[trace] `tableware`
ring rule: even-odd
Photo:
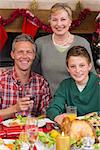
[[[2,124],[7,127],[11,127],[12,122],[16,122],[16,124],[12,126],[19,126],[23,124],[19,121],[21,120],[15,119],[7,119],[9,120],[2,121]],[[38,122],[38,127],[42,127],[46,125],[46,120],[44,119],[39,119]],[[24,123],[23,125],[25,125]]]
[[[0,146],[0,150],[10,150],[8,147],[3,144],[1,145]]]
[[[58,136],[57,135],[56,142],[56,150],[70,150],[70,137],[69,136],[64,134],[64,132],[62,132],[62,134]]]
[[[0,144],[0,150],[10,150],[8,146],[6,145],[8,144],[12,144],[16,141],[12,139],[2,139],[2,142]]]
[[[66,106],[65,104],[66,110],[67,115],[71,121],[75,119],[76,119],[77,115],[77,107],[75,106]]]
[[[47,146],[49,145],[44,145],[42,142],[38,141],[36,143],[37,150],[56,150],[56,145],[54,145],[50,147]]]
[[[28,116],[27,119],[25,127],[26,131],[27,140],[29,143],[30,144],[30,148],[28,149],[32,150],[31,149],[33,150],[34,145],[38,138],[38,119],[35,117],[31,115],[32,116]]]
[[[6,144],[14,143],[16,141],[13,139],[3,139],[3,142]]]

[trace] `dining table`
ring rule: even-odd
[[[4,140],[5,142],[6,144],[6,142],[9,143],[15,140],[17,140],[22,132],[26,132],[25,125],[21,126],[20,125],[16,126],[8,126],[8,124],[7,123],[12,119],[4,120],[1,118],[0,119],[0,138]],[[40,119],[42,120],[42,124],[40,121],[38,131],[41,132],[45,133],[49,133],[50,131],[54,129],[54,125],[55,123],[49,119],[47,118]],[[33,150],[55,150],[55,145],[49,148],[48,146],[43,144],[43,143],[38,140],[37,140],[34,145],[34,146]],[[29,144],[25,143],[24,142],[20,150],[29,150]],[[3,148],[5,147],[2,148],[0,145],[0,150],[7,150]]]
[[[13,141],[14,140],[14,141],[20,138],[19,137],[23,132],[26,132],[26,124],[25,125],[15,125],[15,126],[11,126],[9,124],[10,121],[13,119],[15,119],[15,118],[11,118],[11,119],[4,120],[0,117],[0,139],[3,139],[5,141],[9,143],[9,141]],[[46,133],[46,134],[49,134],[53,130],[57,131],[61,133],[60,131],[61,131],[61,129],[57,123],[51,120],[50,119],[45,117],[45,118],[42,118],[42,119],[37,119],[40,120],[40,122],[38,122],[38,132]],[[56,143],[57,141],[55,141],[55,144],[50,147],[48,147],[48,144],[45,144],[39,140],[40,139],[36,140],[35,144],[34,144],[34,148],[32,150],[56,150]],[[29,143],[23,142],[23,144],[22,144],[21,148],[17,150],[29,150],[29,147],[30,147]],[[97,127],[99,130],[98,129],[99,137],[100,137],[100,124],[98,124],[98,127],[96,126],[97,124],[95,124],[95,129]],[[76,148],[75,147],[71,147],[71,150],[82,150],[79,148],[76,147]],[[13,149],[4,149],[4,147],[2,148],[0,144],[0,150],[13,150]],[[80,117],[77,117],[80,120],[80,119],[83,119],[84,116],[81,117],[81,116]],[[100,123],[100,118],[97,118],[97,121],[98,121],[98,119],[99,119],[99,123]],[[100,148],[100,143],[98,144]],[[95,115],[94,115],[94,118],[95,118]],[[95,149],[92,149],[95,150]],[[99,115],[100,115],[100,114]],[[99,141],[100,142],[100,141]],[[99,149],[98,150],[99,150]]]

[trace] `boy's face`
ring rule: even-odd
[[[82,84],[86,83],[88,76],[88,74],[92,67],[92,64],[88,62],[87,58],[80,56],[71,56],[68,61],[68,68],[67,66],[68,71],[77,84],[83,85]]]
[[[19,41],[21,42],[16,42],[15,49],[14,51],[11,51],[11,55],[14,60],[16,69],[23,71],[26,71],[31,69],[31,66],[33,61],[35,57],[35,52],[34,52],[32,43],[31,43],[28,41]]]

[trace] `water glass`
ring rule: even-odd
[[[72,121],[76,119],[77,115],[77,107],[75,106],[66,106],[66,111],[68,118],[69,116],[70,121]]]

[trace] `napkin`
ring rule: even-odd
[[[6,133],[6,137],[9,138],[18,138],[20,133],[22,132],[23,129],[24,131],[24,127],[17,126],[13,126],[9,127],[3,126],[3,129]]]
[[[1,132],[0,130],[0,138],[5,138],[6,136],[6,132],[2,130]]]
[[[6,133],[3,129],[3,125],[1,123],[0,126],[0,138],[6,137]]]

